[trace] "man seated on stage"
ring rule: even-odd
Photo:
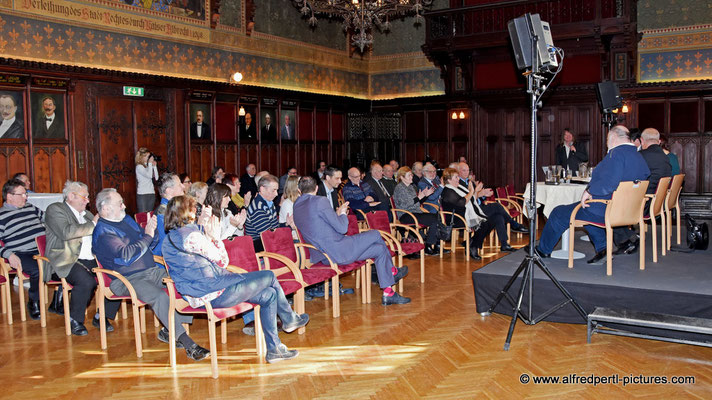
[[[350,236],[346,235],[348,224],[347,210],[350,203],[346,202],[334,212],[328,200],[321,196],[316,195],[317,190],[316,183],[312,177],[302,177],[299,182],[299,189],[302,194],[296,201],[294,205],[294,222],[307,243],[316,247],[320,251],[311,251],[311,260],[314,264],[325,260],[325,256],[319,252],[327,254],[336,264],[348,264],[361,260],[374,259],[379,285],[383,290],[382,305],[405,304],[410,302],[410,298],[401,296],[392,290],[391,286],[408,274],[408,266],[398,269],[393,265],[390,252],[378,231],[372,230]]]
[[[348,170],[348,175],[349,181],[342,190],[344,201],[349,203],[351,208],[360,210],[364,212],[379,210],[389,211],[389,204],[377,201],[377,196],[373,189],[369,184],[361,180],[361,174],[359,169],[354,167]],[[356,213],[358,219],[363,221],[363,217],[360,213]]]
[[[278,180],[274,175],[266,174],[259,180],[258,187],[258,194],[250,204],[247,209],[247,219],[245,223],[245,235],[252,237],[256,252],[264,251],[261,240],[261,233],[267,230],[279,228],[279,220],[274,201],[278,193]],[[291,224],[291,217],[288,217],[287,223]]]
[[[646,194],[655,194],[660,179],[664,177],[672,177],[672,167],[668,157],[665,153],[660,145],[660,132],[653,128],[646,128],[641,134],[641,142],[642,150],[639,152],[645,161],[650,171],[649,184]],[[613,239],[618,248],[612,254],[632,254],[637,251],[639,243],[638,237],[634,230],[629,227],[619,227],[613,229]],[[648,215],[650,204],[650,200],[646,204],[644,214]]]
[[[13,179],[6,182],[2,189],[3,204],[0,208],[0,240],[4,243],[0,248],[0,257],[4,258],[9,262],[9,266],[15,269],[20,269],[30,277],[29,300],[27,304],[27,308],[30,318],[36,320],[40,318],[39,299],[39,272],[38,265],[33,256],[39,254],[35,238],[45,234],[45,229],[42,223],[45,214],[33,205],[27,203],[27,189],[22,181]]]
[[[149,220],[144,231],[131,217],[126,215],[123,199],[113,188],[104,189],[97,194],[96,207],[100,217],[93,232],[92,249],[103,268],[113,270],[123,275],[131,284],[135,290],[138,298],[149,305],[164,327],[158,333],[158,340],[168,344],[169,334],[165,327],[169,321],[169,298],[162,280],[167,276],[165,269],[155,264],[150,247],[153,241],[157,223],[155,215]],[[195,361],[199,361],[209,356],[209,351],[195,343],[187,334],[182,324],[192,322],[192,317],[175,312],[176,347],[185,349],[188,357]],[[113,279],[110,285],[111,292],[119,296],[129,296],[129,291],[119,279]],[[107,319],[114,319],[116,311],[110,314],[107,310]]]
[[[339,207],[338,200],[338,188],[342,181],[342,171],[332,166],[327,166],[323,172],[323,180],[319,179],[317,182],[317,195],[327,197],[333,209],[337,209]]]
[[[180,178],[175,174],[170,172],[166,172],[161,175],[160,180],[159,193],[161,196],[161,202],[152,213],[157,217],[157,228],[158,240],[153,242],[151,249],[154,255],[162,256],[162,244],[166,235],[164,222],[166,207],[169,201],[174,197],[184,195],[184,188],[180,181]]]
[[[424,190],[431,187],[434,187],[434,192],[425,199],[424,203],[428,203],[440,206],[440,199],[444,186],[437,175],[437,171],[435,167],[432,163],[428,162],[423,166],[423,177],[417,184],[419,190]],[[428,204],[423,204],[423,207],[430,213],[437,213],[438,209]]]
[[[97,267],[92,251],[92,234],[100,215],[93,215],[85,209],[90,200],[87,186],[82,182],[66,181],[63,191],[64,202],[57,202],[49,205],[45,213],[46,229],[46,255],[50,262],[45,264],[45,275],[57,280],[64,277],[72,287],[70,299],[70,326],[72,335],[84,336],[88,334],[84,322],[87,307],[91,301],[97,284],[95,275],[92,270]],[[50,311],[63,315],[62,291],[58,289],[49,308]],[[121,303],[120,301],[111,301],[105,300],[107,314],[115,315]],[[91,323],[98,328],[100,322],[98,312]],[[112,332],[115,328],[106,320],[106,332]]]
[[[576,218],[598,223],[604,223],[606,205],[602,203],[595,203],[587,204],[586,201],[592,199],[611,199],[613,193],[622,181],[631,181],[646,180],[650,174],[650,170],[630,139],[628,129],[621,125],[616,125],[608,132],[607,139],[608,153],[604,158],[595,168],[590,182],[581,199],[581,207]],[[556,207],[551,213],[542,232],[539,243],[535,249],[538,255],[543,258],[549,257],[552,251],[564,232],[569,228],[571,214],[578,203]],[[586,229],[596,252],[595,256],[586,262],[590,264],[602,263],[606,256],[606,238],[605,229],[590,225],[585,225]]]

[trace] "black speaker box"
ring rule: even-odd
[[[543,30],[543,26],[539,14],[526,14],[508,22],[509,35],[511,39],[517,68],[521,70],[532,67],[532,50],[531,46],[532,34],[532,28],[536,34],[538,38],[537,45],[539,64],[550,64],[550,56],[547,50],[546,37]]]
[[[602,112],[609,112],[613,109],[620,108],[623,103],[617,83],[610,81],[604,81],[596,85],[596,92],[599,105]]]

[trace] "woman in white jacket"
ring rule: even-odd
[[[142,147],[137,152],[135,158],[136,165],[137,195],[136,199],[137,209],[137,213],[152,211],[155,205],[155,192],[153,180],[159,178],[154,157],[148,149]]]

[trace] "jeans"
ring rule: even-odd
[[[276,317],[279,316],[284,325],[292,324],[297,317],[288,302],[281,287],[272,271],[264,270],[245,274],[245,279],[238,283],[227,287],[219,297],[211,301],[211,305],[215,308],[227,308],[242,302],[254,303],[261,306],[260,315],[266,343],[268,350],[274,350],[281,342],[278,335]]]
[[[573,210],[579,203],[575,203],[567,205],[562,205],[555,208],[551,213],[542,232],[538,246],[540,251],[547,254],[551,253],[563,234],[569,227],[570,218]],[[606,236],[605,229],[590,225],[584,227],[587,232],[596,251],[599,252],[606,249]],[[604,223],[604,216],[591,212],[588,208],[581,208],[577,213],[577,219],[600,223]]]

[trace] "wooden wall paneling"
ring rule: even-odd
[[[685,138],[681,140],[682,148],[682,157],[678,154],[681,170],[686,175],[683,190],[683,192],[693,193],[698,192],[698,168],[700,144],[700,138]]]
[[[336,165],[338,167],[342,168],[346,164],[345,155],[345,146],[344,142],[333,142],[331,146],[331,155],[330,164]]]
[[[700,117],[700,101],[696,98],[692,99],[678,99],[671,101],[669,109],[670,115],[669,119],[670,121],[670,133],[688,133],[701,131],[702,127],[699,126],[702,121]]]
[[[702,173],[702,185],[701,192],[706,193],[712,193],[712,168],[709,167],[712,166],[712,141],[709,137],[702,139],[703,146],[702,157],[702,166],[703,164]]]
[[[133,108],[132,101],[118,98],[106,97],[99,97],[98,102],[99,154],[99,169],[101,176],[101,188],[115,188],[123,197],[129,214],[133,214],[135,210],[136,186],[134,153]]]
[[[405,143],[404,148],[404,165],[411,166],[415,162],[424,160],[426,156],[426,148],[423,142],[414,142],[412,143]]]
[[[281,165],[281,169],[278,171],[274,171],[277,176],[281,176],[288,171],[288,168],[293,167],[297,168],[297,174],[303,175],[304,173],[301,167],[297,167],[297,151],[298,145],[296,144],[290,143],[288,144],[282,144],[280,149]]]
[[[316,113],[315,124],[316,122],[315,130],[316,128],[315,137],[315,141],[330,141],[329,134],[330,127],[329,118],[329,110],[321,110],[317,109]]]
[[[222,166],[226,173],[237,173],[237,144],[221,143],[216,144],[216,165]]]
[[[62,191],[64,187],[64,184],[69,177],[68,164],[68,146],[53,147],[50,153],[50,192],[58,193]]]
[[[244,144],[239,147],[239,160],[238,175],[241,175],[245,173],[245,168],[250,164],[255,164],[257,167],[259,146],[255,144]]]
[[[211,144],[196,144],[191,144],[190,156],[191,166],[190,170],[192,180],[205,182],[211,176],[212,168],[215,164],[213,160],[213,149]]]
[[[314,139],[313,130],[313,117],[314,111],[312,107],[299,108],[298,125],[298,137],[300,142],[307,142],[311,143]]]
[[[269,144],[267,145],[263,144],[260,149],[260,165],[258,168],[258,172],[263,170],[268,171],[273,174],[277,174],[280,170],[279,149],[279,144]]]
[[[26,172],[29,170],[28,163],[29,165],[29,160],[27,156],[28,152],[28,148],[27,145],[9,145],[0,147],[0,165],[4,168],[1,176],[3,180],[2,183],[6,182],[10,177],[19,172]]]
[[[176,171],[185,171],[191,173],[191,179],[194,180],[193,173],[190,169],[189,158],[190,155],[188,150],[189,146],[189,134],[186,128],[186,117],[187,113],[183,107],[176,106],[169,110],[168,121],[175,121],[174,125],[173,134],[175,137],[175,154],[171,156],[175,159]],[[174,105],[186,104],[186,90],[172,90],[171,97]]]
[[[166,102],[140,100],[142,101],[133,101],[136,129],[136,147],[134,151],[141,147],[147,148],[162,159],[158,164],[159,173],[166,171],[170,171],[175,172],[175,158],[173,157],[174,151],[169,147],[173,140],[170,140],[167,127],[166,106]]]
[[[314,162],[310,164],[304,165],[304,173],[310,173],[316,169],[318,160],[325,160],[327,163],[327,165],[334,162],[333,157],[330,151],[331,145],[326,143],[316,143],[315,147]],[[341,162],[341,160],[336,159],[337,162]]]
[[[428,154],[435,160],[436,160],[441,168],[446,168],[451,161],[449,155],[448,156],[449,151],[447,142],[428,142],[427,147]]]
[[[314,158],[314,146],[311,144],[306,144],[304,145],[300,144],[298,151],[298,160],[299,168],[304,170],[307,174],[313,172],[315,163]]]
[[[215,109],[215,126],[216,142],[233,142],[237,140],[236,103],[224,103],[216,102]]]
[[[61,192],[65,181],[67,177],[66,164],[67,166],[67,149],[63,146],[35,146],[33,150],[33,169],[35,180],[33,187],[34,191],[42,193],[55,192]]]
[[[344,114],[340,112],[336,112],[332,111],[331,116],[331,131],[332,133],[331,138],[332,142],[338,141],[340,142],[344,140],[345,134],[345,127],[344,123],[345,119]]]

